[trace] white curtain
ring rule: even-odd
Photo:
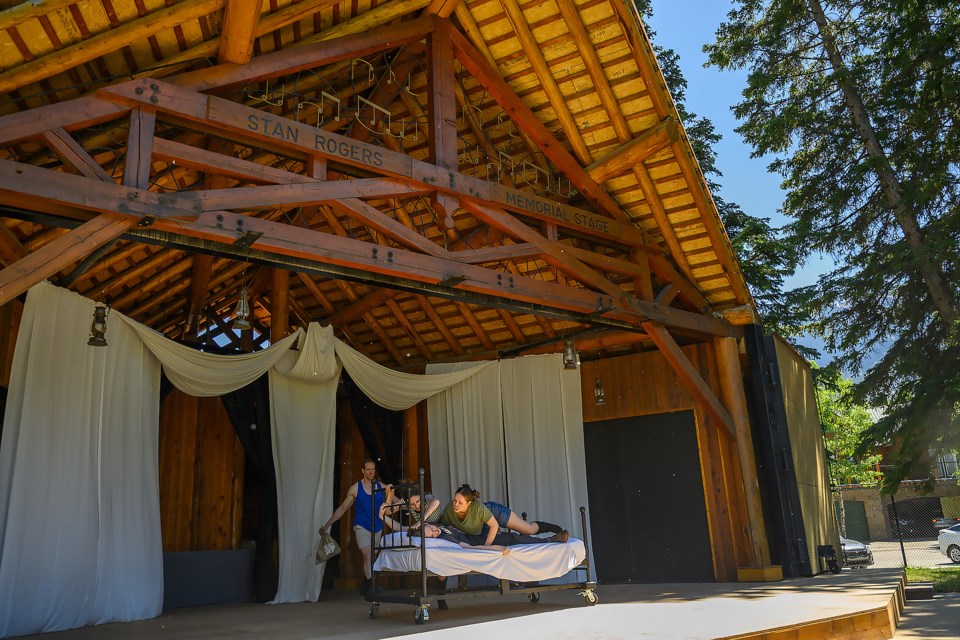
[[[89,300],[45,283],[32,288],[26,302],[14,356],[0,457],[0,637],[66,629],[99,623],[149,618],[160,614],[163,594],[157,455],[160,368],[133,330],[108,315],[108,347],[95,348],[86,345],[95,304]]]
[[[269,374],[271,403],[273,452],[277,478],[280,568],[278,590],[272,603],[314,601],[319,597],[325,564],[315,565],[314,551],[319,541],[319,528],[334,509],[332,498],[335,448],[336,394],[340,369],[334,368],[335,374],[320,380],[322,373],[309,367],[297,367],[296,356],[290,352]]]
[[[449,500],[458,485],[466,483],[481,491],[482,500],[493,500],[503,503],[507,501],[504,444],[504,429],[500,399],[500,369],[498,361],[492,361],[472,377],[458,383],[428,399],[428,426],[432,487],[435,494],[443,500]],[[439,363],[427,365],[426,374],[447,375],[477,365],[474,363]]]
[[[430,397],[478,374],[483,370],[491,367],[495,362],[478,363],[474,362],[460,364],[443,368],[436,365],[428,365],[427,373],[432,375],[409,374],[392,370],[375,363],[350,347],[345,343],[336,339],[336,354],[351,377],[369,398],[381,406],[393,410],[404,410]]]
[[[562,525],[578,537],[582,537],[579,508],[587,505],[586,476],[580,379],[580,370],[564,370],[561,354],[519,357],[501,362],[501,382],[506,448],[506,465],[509,490],[509,505],[516,511],[527,511],[530,519],[542,520]]]
[[[0,637],[78,627],[103,622],[150,618],[160,614],[163,590],[158,478],[159,366],[178,388],[194,395],[209,396],[236,390],[269,370],[275,459],[278,489],[281,576],[276,602],[316,600],[323,571],[311,563],[320,525],[333,509],[332,491],[336,384],[340,369],[337,358],[374,400],[392,408],[404,408],[490,368],[481,364],[446,375],[422,376],[395,373],[368,360],[332,336],[332,328],[311,324],[306,335],[300,330],[261,352],[236,356],[211,355],[186,348],[114,311],[107,316],[107,347],[96,348],[86,345],[94,302],[43,282],[30,289],[18,336],[0,453]]]

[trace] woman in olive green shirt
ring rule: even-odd
[[[466,484],[458,488],[454,494],[452,502],[446,506],[441,517],[441,523],[455,528],[469,535],[486,534],[486,545],[490,545],[502,526],[526,535],[548,532],[559,534],[566,533],[563,528],[553,524],[537,521],[527,522],[505,506],[498,503],[483,503],[479,501],[480,493]],[[487,530],[483,530],[486,524]]]

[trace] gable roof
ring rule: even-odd
[[[45,1],[16,4],[0,13],[0,120],[0,258],[8,266],[32,254],[40,265],[0,272],[4,302],[22,285],[45,277],[108,304],[175,339],[222,334],[236,340],[228,326],[241,287],[250,290],[257,332],[318,320],[382,365],[415,367],[424,361],[557,349],[564,336],[577,335],[580,350],[616,351],[648,348],[650,320],[683,338],[730,333],[724,314],[736,322],[754,318],[754,306],[633,4],[617,0],[469,1],[390,0],[385,2],[164,0]]]

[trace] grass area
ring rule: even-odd
[[[928,582],[933,583],[934,591],[938,593],[960,593],[960,568],[955,569],[951,568],[942,569],[930,568],[920,568],[906,567],[907,583],[918,582]]]

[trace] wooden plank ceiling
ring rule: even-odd
[[[386,367],[417,369],[425,362],[558,350],[571,334],[583,356],[654,348],[647,332],[664,327],[680,341],[735,334],[734,322],[752,316],[753,304],[635,11],[628,0],[351,0],[33,0],[0,10],[0,263],[0,303],[44,278],[103,302],[177,340],[243,342],[230,325],[241,287],[250,291],[253,328],[245,348],[261,348],[270,336],[313,321],[333,325],[341,338]]]

